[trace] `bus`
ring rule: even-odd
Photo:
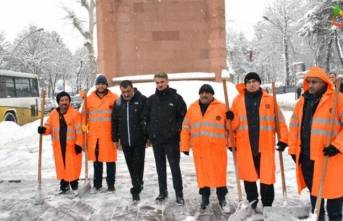
[[[38,109],[39,101],[39,93],[38,80],[37,75],[27,73],[17,72],[6,70],[0,70],[0,121],[12,121],[20,125],[22,125],[33,121],[39,118],[39,113]]]

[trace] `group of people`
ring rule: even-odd
[[[168,76],[165,72],[155,74],[156,92],[147,98],[134,87],[131,81],[125,80],[120,83],[121,94],[119,97],[110,91],[105,76],[99,75],[96,80],[96,90],[88,96],[84,115],[70,107],[70,97],[65,91],[57,95],[58,108],[52,112],[44,126],[37,129],[40,134],[51,134],[53,143],[57,177],[61,181],[60,188],[62,193],[68,192],[69,186],[76,191],[81,168],[82,130],[87,132],[88,156],[94,163],[93,191],[99,191],[102,187],[103,161],[107,166],[107,186],[109,191],[115,191],[115,170],[118,142],[122,146],[132,183],[131,193],[133,201],[139,201],[144,184],[143,179],[145,148],[148,142],[152,143],[158,177],[159,191],[156,201],[163,201],[168,197],[166,163],[167,158],[170,166],[177,205],[184,205],[182,177],[180,167],[180,152],[188,156],[192,150],[199,192],[201,196],[200,209],[208,208],[211,188],[215,188],[219,204],[225,210],[228,206],[226,201],[227,187],[227,150],[235,150],[239,179],[243,181],[246,195],[252,210],[258,212],[258,180],[262,206],[272,206],[274,199],[275,167],[275,151],[283,151],[287,148],[296,165],[296,174],[299,192],[306,187],[310,190],[310,199],[313,213],[318,192],[322,165],[324,156],[329,156],[324,186],[323,198],[327,199],[326,210],[330,221],[342,221],[343,185],[343,95],[339,94],[337,107],[333,107],[333,103],[335,87],[326,72],[317,66],[308,70],[304,78],[304,93],[297,102],[288,129],[283,115],[274,98],[261,88],[261,79],[257,73],[251,72],[246,75],[243,82],[236,86],[238,93],[232,104],[232,108],[228,110],[226,105],[214,97],[215,93],[211,85],[207,84],[202,85],[199,90],[199,97],[188,109],[182,97],[174,89],[169,87]],[[330,127],[330,116],[333,109],[337,109],[332,134]],[[324,203],[322,203],[319,220],[325,220]],[[277,142],[275,136],[277,129],[279,133]],[[328,147],[326,143],[327,138],[331,138]]]

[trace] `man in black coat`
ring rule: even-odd
[[[144,169],[145,149],[146,137],[144,131],[145,127],[142,113],[146,102],[147,98],[136,89],[133,86],[131,81],[125,80],[120,83],[121,96],[120,97],[113,106],[112,115],[112,136],[113,142],[117,142],[120,140],[130,175],[133,187],[130,190],[133,201],[139,201],[140,197],[139,195],[143,187],[143,177]]]
[[[176,196],[176,203],[179,205],[184,205],[182,180],[180,168],[180,147],[179,149],[180,132],[182,127],[182,123],[187,110],[186,104],[181,96],[177,94],[175,89],[169,88],[168,83],[168,74],[162,72],[154,75],[154,80],[156,84],[156,92],[148,98],[144,111],[144,117],[146,124],[148,136],[153,146],[154,155],[155,159],[159,185],[159,193],[160,193],[156,199],[158,201],[162,201],[166,199],[168,195],[167,187],[166,158],[167,156],[173,179],[173,185]]]
[[[335,84],[337,77],[338,79],[338,74],[335,72],[330,72],[329,75],[330,80]],[[341,82],[340,89],[339,91],[342,93],[343,93],[343,85]]]

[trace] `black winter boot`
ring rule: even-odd
[[[162,202],[163,201],[168,197],[168,192],[163,192],[161,193],[157,196],[155,200],[158,201]]]
[[[202,199],[200,207],[201,209],[205,210],[209,204],[209,195],[202,195]]]

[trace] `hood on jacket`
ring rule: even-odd
[[[309,87],[308,82],[307,84],[307,79],[310,78],[318,78],[325,82],[327,85],[327,91],[333,92],[335,87],[333,83],[331,81],[328,75],[322,68],[318,67],[311,67],[309,69],[304,77],[303,85],[304,91],[307,91]]]

